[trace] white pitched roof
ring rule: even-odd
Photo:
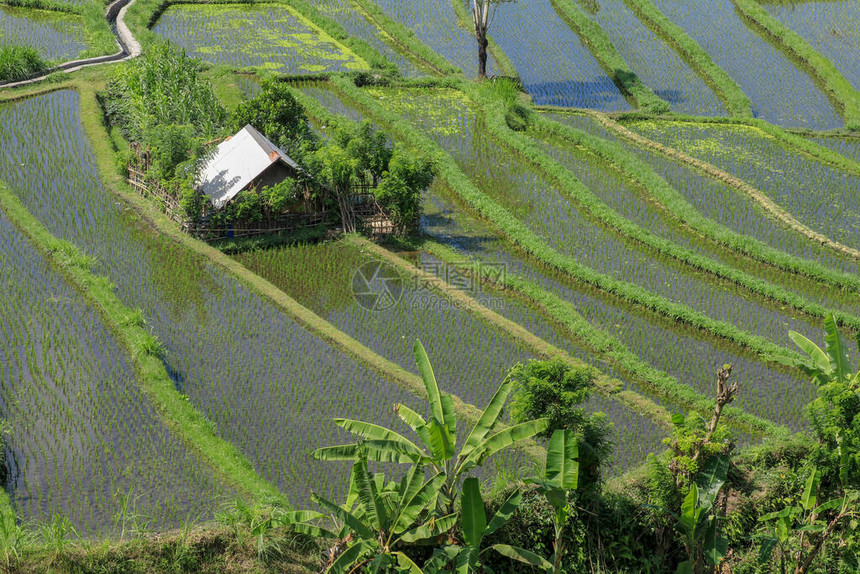
[[[285,152],[276,146],[250,125],[246,125],[243,129],[217,146],[217,149],[198,176],[197,188],[211,199],[216,209],[220,209],[275,162],[281,161],[297,170],[301,169]]]

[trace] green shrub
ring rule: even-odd
[[[580,405],[587,402],[590,397],[598,371],[590,366],[572,367],[561,359],[546,360],[531,360],[525,364],[519,363],[511,368],[507,378],[513,383],[514,392],[511,407],[512,419],[518,423],[544,417],[549,419],[549,428],[540,435],[547,439],[555,430],[567,429],[575,432],[579,444],[580,488],[586,490],[600,483],[600,466],[612,452],[611,425],[607,422],[603,413],[588,415]]]

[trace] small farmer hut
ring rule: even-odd
[[[271,186],[281,182],[288,178],[296,178],[301,169],[286,153],[271,142],[251,125],[246,125],[242,130],[219,145],[198,176],[197,189],[210,198],[215,209],[220,210],[239,194],[248,189]]]

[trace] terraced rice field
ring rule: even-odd
[[[477,45],[475,40],[467,30],[460,25],[452,4],[447,0],[376,0],[376,4],[391,18],[410,29],[418,40],[432,49],[455,67],[460,69],[469,77],[477,76],[478,66]],[[488,60],[488,76],[500,73],[491,54]]]
[[[331,19],[338,22],[351,36],[362,39],[382,54],[386,59],[395,64],[401,74],[408,77],[419,76],[420,72],[408,58],[398,51],[394,49],[390,43],[385,41],[381,37],[381,32],[361,14],[356,10],[355,5],[348,0],[319,0],[313,4],[316,9]]]
[[[156,34],[184,48],[188,54],[209,62],[243,68],[254,67],[291,74],[297,74],[366,69],[367,64],[347,48],[337,42],[293,9],[283,5],[189,5],[173,6],[165,11],[153,28]]]
[[[177,524],[190,516],[210,517],[233,494],[221,484],[221,479],[164,423],[146,396],[142,395],[129,358],[81,294],[71,287],[0,212],[0,330],[0,415],[14,428],[8,450],[9,488],[19,518],[31,524],[50,521],[55,514],[65,516],[81,535],[105,534],[123,527],[114,517],[126,498],[130,515],[141,512],[155,529]]]
[[[629,309],[615,301],[616,309],[606,320],[607,331],[614,333],[623,325],[638,320],[638,326],[626,332],[632,344],[625,341],[635,353],[659,368],[674,375],[689,385],[692,380],[701,382],[700,391],[709,393],[711,372],[729,358],[756,381],[755,395],[744,397],[747,408],[752,412],[790,424],[802,410],[802,405],[811,395],[812,389],[805,381],[796,380],[790,384],[791,392],[784,392],[786,374],[762,365],[750,356],[714,346],[715,341],[684,329],[687,340],[679,340],[678,328],[666,331],[666,345],[652,345],[651,333],[655,333],[655,319],[646,320],[632,315]],[[479,159],[483,153],[472,153],[477,145],[463,133],[475,133],[474,119],[468,119],[468,113],[456,114],[450,110],[466,110],[462,97],[453,92],[435,97],[447,98],[445,105],[430,105],[427,100],[415,101],[396,108],[405,116],[415,120],[417,126],[433,126],[426,131],[454,155],[470,153],[470,160],[475,166],[474,171],[486,174],[487,170]],[[522,274],[527,277],[548,275],[546,271],[534,273],[532,264],[524,264],[519,257],[501,255],[507,248],[499,244],[494,233],[484,229],[476,234],[462,231],[450,211],[428,208],[429,217],[425,219],[424,230],[432,235],[438,234],[444,242],[490,263],[503,263],[516,272],[524,266],[528,271]],[[593,300],[594,294],[582,286],[571,288],[568,283],[553,280],[551,290],[565,300],[574,301],[579,311],[588,306],[582,303],[583,292],[587,293],[586,297]],[[677,363],[667,360],[665,348],[703,349],[703,353],[694,359]],[[486,190],[522,189],[522,186],[511,186],[503,175],[492,183],[480,186]],[[374,95],[387,100],[396,96],[388,91],[376,90]],[[596,316],[605,316],[605,302],[599,302]],[[785,324],[774,323],[774,333],[785,333]],[[424,118],[422,114],[433,114],[432,119]],[[793,319],[783,317],[783,320],[797,322]],[[548,203],[540,203],[543,210]],[[461,165],[468,173],[469,167]],[[585,314],[591,321],[591,313]],[[453,234],[449,227],[455,227]]]
[[[0,177],[19,195],[27,207],[57,236],[77,244],[100,261],[96,270],[115,281],[118,295],[129,307],[142,309],[149,325],[166,347],[166,364],[179,390],[216,425],[219,434],[239,447],[263,477],[278,485],[295,504],[305,503],[311,488],[323,493],[341,492],[346,476],[338,465],[313,462],[308,455],[314,448],[339,442],[345,437],[329,421],[336,416],[370,419],[393,425],[392,403],[415,404],[415,398],[301,328],[278,309],[220,271],[147,228],[142,228],[99,182],[93,156],[79,120],[79,98],[76,92],[61,91],[11,104],[0,110]],[[57,153],[66,158],[64,163],[47,162],[51,168],[45,169],[43,159]]]
[[[549,0],[533,0],[528,2],[518,2],[505,5],[496,12],[491,35],[509,58],[513,61],[525,89],[532,97],[535,104],[546,105],[595,108],[608,111],[629,110],[629,105],[619,90],[600,66],[580,39],[557,14]]]
[[[712,116],[726,115],[725,106],[694,70],[679,56],[677,52],[639,19],[623,0],[597,0],[593,2],[584,2],[580,5],[602,28],[629,66],[654,93],[671,105],[673,110],[682,113]]]
[[[685,268],[676,262],[662,261],[596,224],[573,202],[570,194],[545,178],[538,170],[512,156],[487,137],[479,135],[484,131],[470,108],[459,96],[441,93],[428,96],[416,91],[402,93],[404,103],[398,108],[419,127],[432,126],[428,131],[453,157],[479,188],[545,239],[555,249],[574,260],[603,274],[641,286],[670,300],[684,303],[716,319],[723,319],[780,344],[789,344],[785,327],[811,334],[819,331],[815,322],[791,316],[758,302],[726,285],[714,282],[703,274]],[[452,115],[448,123],[423,114],[429,109]],[[391,92],[386,92],[388,106],[396,106]],[[443,104],[434,98],[446,100]]]
[[[851,259],[820,248],[808,239],[777,221],[749,196],[682,163],[668,159],[661,155],[644,150],[608,132],[594,120],[588,117],[574,114],[548,113],[547,117],[585,132],[619,144],[646,163],[688,201],[691,207],[710,220],[735,233],[753,238],[779,251],[820,264],[833,270],[853,274],[857,272],[857,263]],[[777,283],[806,298],[835,309],[843,309],[854,314],[858,311],[857,297],[817,284],[812,284],[799,277],[774,272],[772,268],[748,263],[744,266],[747,271],[764,279]],[[728,264],[735,264],[727,253],[715,252],[716,257],[723,258]],[[658,233],[660,227],[648,228]],[[617,205],[624,206],[623,201],[619,201]]]
[[[820,1],[782,3],[762,2],[762,6],[792,30],[801,36],[816,50],[833,63],[846,79],[854,85],[855,89],[860,89],[860,60],[857,55],[860,50],[860,2],[849,0],[836,2]]]
[[[645,362],[706,394],[710,393],[714,373],[723,364],[732,363],[744,384],[744,391],[738,398],[738,406],[752,413],[796,428],[801,422],[798,417],[802,410],[802,402],[811,398],[815,392],[810,384],[762,364],[753,356],[689,328],[637,312],[616,299],[586,286],[566,279],[534,262],[504,241],[483,224],[467,216],[454,200],[439,192],[428,200],[423,228],[425,232],[438,241],[453,247],[465,255],[488,263],[504,263],[508,273],[517,275],[540,286],[572,304],[592,325],[616,337],[631,351]],[[668,352],[669,349],[684,349],[683,353]],[[798,394],[805,398],[798,400]]]
[[[752,101],[754,115],[777,125],[817,129],[829,129],[842,126],[842,121],[835,109],[812,79],[784,54],[756,32],[740,18],[731,0],[654,0],[655,5],[672,21],[683,29],[704,48],[718,66],[728,73]]]
[[[440,378],[451,383],[450,391],[467,402],[482,408],[505,376],[511,365],[532,358],[530,354],[493,328],[478,321],[466,310],[455,308],[439,293],[416,279],[399,276],[398,282],[402,289],[400,304],[384,309],[368,309],[355,300],[352,289],[356,272],[377,260],[355,247],[336,243],[316,246],[286,248],[254,252],[237,256],[239,261],[286,292],[348,334],[362,342],[381,355],[416,373],[412,349],[415,340],[420,339],[434,360],[434,369]],[[453,275],[458,269],[440,267],[439,272]],[[487,301],[488,306],[493,306],[495,301]],[[477,289],[475,295],[482,296]]]
[[[833,168],[795,150],[788,149],[773,138],[754,128],[719,126],[690,123],[646,123],[631,124],[632,128],[650,138],[716,165],[757,188],[807,226],[851,247],[860,247],[860,175]]]
[[[605,47],[584,44],[557,0],[502,2],[492,20],[489,76],[512,64],[533,104],[545,107],[534,113],[613,143],[613,161],[598,157],[599,144],[537,121],[519,132],[507,131],[492,99],[509,95],[488,85],[473,90],[465,82],[477,74],[477,43],[450,0],[374,0],[377,7],[407,31],[406,38],[366,0],[318,0],[313,8],[374,48],[407,79],[426,78],[400,85],[395,73],[359,75],[376,87],[347,87],[320,74],[369,70],[370,64],[289,4],[180,4],[164,10],[152,31],[207,63],[243,70],[229,89],[254,97],[265,74],[309,76],[290,84],[337,117],[395,124],[389,138],[425,135],[444,168],[425,195],[420,240],[399,255],[467,293],[498,315],[472,312],[401,270],[387,279],[400,286],[395,304],[378,307],[355,292],[377,267],[379,254],[355,239],[252,250],[222,260],[160,233],[102,184],[100,175],[113,160],[105,142],[91,142],[99,112],[95,98],[66,88],[0,105],[0,179],[52,233],[95,258],[94,272],[110,280],[123,304],[139,312],[164,348],[164,365],[179,392],[297,508],[308,504],[311,490],[340,500],[349,465],[314,462],[309,453],[347,438],[330,420],[344,416],[399,428],[393,403],[422,409],[424,402],[404,387],[417,372],[411,346],[419,338],[429,351],[440,385],[470,407],[483,407],[513,364],[561,350],[617,380],[623,394],[593,397],[585,407],[612,422],[615,450],[605,474],[618,475],[663,449],[668,417],[713,394],[715,372],[730,362],[742,388],[732,407],[797,431],[816,390],[803,374],[776,359],[796,352],[787,332],[794,329],[820,344],[823,311],[839,311],[846,335],[860,323],[860,298],[851,290],[860,267],[850,256],[823,247],[779,221],[741,189],[617,135],[607,117],[646,137],[705,161],[758,189],[806,227],[860,250],[860,169],[834,167],[784,143],[764,129],[704,118],[727,115],[729,107],[674,45],[636,16],[629,0],[576,0],[644,84],[686,118],[638,115],[602,65]],[[148,401],[130,356],[88,301],[0,212],[0,416],[15,429],[8,444],[7,485],[18,518],[31,525],[63,514],[85,536],[123,528],[115,512],[126,500],[156,528],[177,527],[188,516],[210,517],[223,502],[242,494]],[[691,36],[751,99],[753,116],[787,128],[854,161],[860,161],[860,141],[840,131],[844,120],[803,64],[786,55],[739,15],[732,0],[653,0],[657,9]],[[766,10],[802,35],[860,89],[858,0],[765,4]],[[87,49],[81,16],[0,7],[0,43],[31,43],[50,61],[69,60]],[[479,470],[483,479],[529,473],[534,462],[515,451]],[[439,63],[420,62],[422,43],[464,74],[442,79]],[[504,281],[484,286],[470,280],[476,268],[490,269]],[[294,318],[306,308],[321,319],[313,330]],[[312,118],[313,127],[325,139],[330,118]],[[581,108],[620,113],[585,115]],[[802,276],[791,265],[821,272]],[[204,77],[223,81],[219,68]]]
[[[17,8],[0,5],[0,45],[25,45],[37,49],[42,58],[49,61],[60,62],[74,59],[87,49],[86,38],[82,20],[79,16],[54,12],[24,8]]]

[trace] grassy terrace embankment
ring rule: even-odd
[[[87,263],[89,259],[75,246],[53,236],[41,222],[32,215],[6,186],[0,183],[0,207],[8,218],[53,262],[64,271],[66,275],[86,296],[129,353],[143,391],[156,406],[165,423],[175,429],[191,448],[197,451],[224,480],[259,503],[286,502],[282,494],[271,484],[263,479],[256,473],[248,460],[231,444],[218,437],[214,425],[190,404],[177,390],[158,353],[153,350],[153,338],[141,321],[134,320],[136,313],[124,305],[114,292],[111,282],[106,278],[94,274]]]
[[[632,102],[634,106],[651,113],[659,114],[669,112],[671,108],[670,104],[660,98],[647,86],[643,83],[617,50],[599,24],[587,16],[573,0],[550,0],[553,6],[561,18],[575,31],[616,85]]]
[[[821,83],[824,89],[843,114],[846,128],[853,131],[860,131],[860,94],[833,64],[808,44],[806,40],[785,25],[759,5],[756,0],[732,0],[739,12],[769,39],[793,57],[800,60],[814,77]]]
[[[631,9],[656,33],[679,53],[682,58],[691,66],[726,105],[730,115],[741,117],[752,117],[752,105],[750,100],[733,79],[715,63],[708,53],[681,28],[668,19],[650,0],[625,0]]]
[[[796,257],[771,247],[753,238],[739,234],[703,216],[672,186],[644,162],[618,144],[586,133],[580,130],[537,116],[533,125],[537,131],[586,148],[616,167],[630,179],[643,187],[677,220],[716,243],[752,259],[839,289],[860,292],[860,278],[824,267],[818,263]],[[706,175],[736,188],[743,192],[773,205],[773,215],[783,223],[816,244],[826,247],[843,256],[853,258],[854,250],[806,228],[759,191],[711,165],[664,146],[633,132],[604,114],[589,112],[593,117],[598,118],[602,125],[611,131],[645,149],[656,151],[670,159],[684,163],[701,171]],[[777,217],[777,213],[783,213],[785,217]]]

